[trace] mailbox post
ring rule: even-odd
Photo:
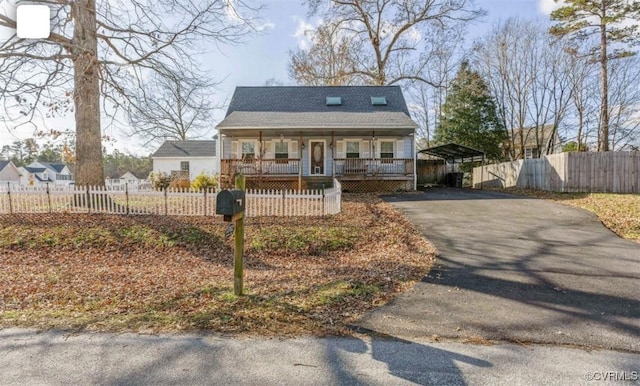
[[[246,205],[245,190],[245,180],[243,175],[237,175],[235,183],[237,188],[233,190],[224,190],[218,193],[216,199],[216,214],[222,214],[225,221],[230,221],[234,223],[234,237],[235,241],[234,262],[234,291],[235,295],[239,296],[243,295],[244,235],[244,213]]]

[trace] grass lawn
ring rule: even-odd
[[[254,218],[245,221],[245,296],[237,297],[233,294],[233,240],[225,238],[226,224],[218,217],[121,216],[77,214],[0,215],[0,328],[12,326],[82,330],[156,332],[165,331],[202,330],[236,334],[293,336],[304,335],[349,334],[348,326],[366,311],[387,302],[426,274],[434,261],[434,249],[397,211],[374,195],[343,195],[343,211],[340,215],[322,218]]]
[[[585,209],[593,212],[597,215],[604,225],[623,238],[640,242],[640,195],[636,194],[590,193],[562,193],[516,189],[512,190],[510,189],[506,191],[545,199],[549,199],[569,205]]]

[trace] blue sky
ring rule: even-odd
[[[245,44],[236,46],[211,47],[210,52],[203,57],[202,63],[204,68],[210,71],[213,77],[221,81],[216,94],[216,102],[223,103],[229,100],[236,86],[251,86],[262,85],[269,79],[273,78],[285,84],[291,84],[287,74],[288,52],[298,46],[303,38],[303,31],[307,25],[317,25],[317,20],[307,20],[307,9],[302,5],[300,0],[269,0],[264,14],[264,30],[260,35],[249,38]],[[524,18],[538,18],[548,21],[548,13],[553,5],[553,0],[477,0],[476,4],[487,11],[487,16],[470,26],[469,40],[482,35],[498,20],[516,16]],[[155,149],[146,149],[133,143],[122,134],[110,128],[104,128],[105,133],[116,138],[116,143],[107,146],[108,150],[115,148],[136,154],[145,155],[152,153]],[[19,138],[23,139],[31,136],[31,130],[10,133],[4,128],[0,128],[0,147]],[[73,116],[66,118],[47,122],[47,127],[61,130],[73,127]],[[212,122],[212,128],[223,116],[224,110],[215,113],[215,122]]]

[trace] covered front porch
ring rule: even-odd
[[[279,185],[274,181],[281,181],[281,186],[302,189],[324,178],[328,180],[367,181],[368,186],[373,186],[377,180],[403,181],[402,190],[411,190],[415,180],[415,167],[413,130],[368,130],[346,129],[341,131],[320,129],[296,131],[292,130],[236,130],[220,130],[222,137],[220,152],[220,171],[222,180],[230,180],[232,176],[239,174],[245,175],[249,184],[253,181],[262,181],[261,186],[270,186]],[[275,183],[266,183],[267,179]]]
[[[329,174],[321,173],[323,167],[317,166],[317,170],[303,173],[303,163],[301,159],[263,158],[256,158],[252,159],[221,159],[221,175],[242,174],[246,176],[264,176],[279,177],[290,176],[329,175],[333,177],[354,176],[412,176],[414,172],[414,158],[335,158],[331,160],[332,169]]]

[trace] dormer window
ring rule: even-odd
[[[342,105],[342,102],[341,97],[337,97],[329,96],[330,97],[326,97],[326,105],[329,106],[338,106]]]
[[[385,106],[387,105],[387,101],[385,96],[372,96],[371,98],[371,102],[373,106]]]

